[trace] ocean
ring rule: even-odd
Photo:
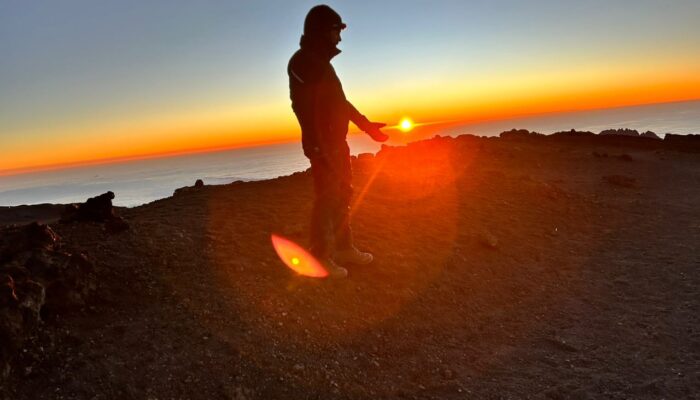
[[[178,187],[191,186],[199,178],[206,184],[225,184],[240,180],[246,181],[269,179],[307,169],[309,164],[302,152],[300,142],[257,147],[148,159],[36,172],[0,177],[0,206],[11,206],[27,204],[83,202],[88,198],[112,190],[115,194],[114,205],[132,207],[170,196]],[[662,136],[667,133],[686,134],[695,133],[700,135],[700,100],[681,102],[535,116],[450,126],[434,133],[444,136],[456,136],[467,133],[483,136],[494,136],[505,130],[520,128],[546,133],[570,129],[598,131],[610,128],[631,128],[641,132],[651,130]],[[380,146],[363,135],[349,135],[349,143],[353,154],[379,151]]]

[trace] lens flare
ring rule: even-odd
[[[399,129],[404,132],[408,132],[414,128],[414,124],[412,120],[408,118],[405,118],[400,121],[399,125]]]
[[[302,247],[290,240],[272,233],[271,238],[272,244],[277,254],[285,265],[300,275],[317,278],[323,278],[329,276],[326,270],[317,259]]]

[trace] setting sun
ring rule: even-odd
[[[414,125],[413,121],[408,118],[405,118],[400,121],[399,126],[400,130],[404,132],[408,132],[413,129]]]

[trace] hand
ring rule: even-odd
[[[384,123],[369,122],[365,128],[364,131],[372,137],[372,139],[378,142],[383,142],[387,140],[389,136],[382,132],[381,128],[387,125]]]

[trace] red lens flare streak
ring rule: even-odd
[[[328,272],[315,257],[302,247],[290,240],[276,234],[271,234],[271,240],[272,244],[277,254],[285,265],[300,275],[315,278],[323,278],[328,276]]]

